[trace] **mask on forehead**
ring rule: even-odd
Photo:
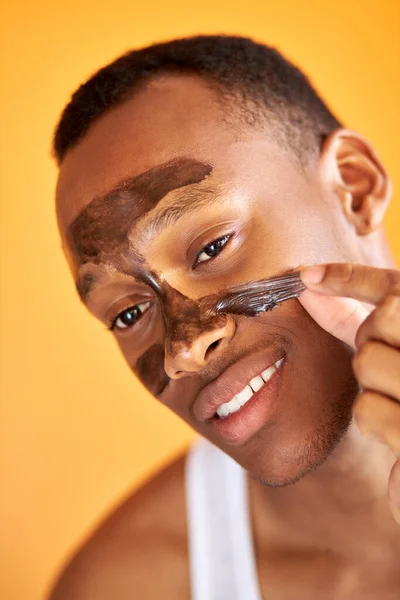
[[[69,227],[67,233],[68,243],[79,266],[87,262],[109,262],[125,266],[128,256],[132,256],[132,249],[129,238],[129,234],[135,224],[149,212],[156,207],[159,203],[169,192],[195,184],[199,184],[207,178],[212,172],[212,166],[190,159],[181,159],[150,169],[139,175],[121,182],[111,191],[92,200],[78,215]]]

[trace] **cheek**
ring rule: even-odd
[[[125,337],[121,337],[116,340],[124,358],[133,372],[148,390],[155,396],[159,395],[164,387],[168,384],[169,379],[164,370],[164,341],[165,335],[162,320],[158,310],[154,310],[149,323],[143,332],[135,335],[135,331]]]
[[[252,260],[248,270],[252,269],[255,278],[267,277],[274,274],[306,264],[338,261],[346,259],[348,243],[344,234],[345,230],[339,228],[336,212],[329,209],[326,201],[319,198],[292,197],[283,200],[268,213],[262,211],[262,206],[258,207],[259,215],[266,215],[258,220],[254,234],[247,247]]]
[[[165,372],[164,367],[164,346],[160,342],[153,345],[137,359],[135,365],[131,367],[133,371],[150,392],[157,397],[169,382],[169,378]]]

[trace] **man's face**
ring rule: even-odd
[[[350,364],[351,350],[318,327],[296,300],[289,300],[274,310],[250,318],[240,314],[218,315],[206,310],[207,298],[236,284],[280,275],[304,264],[358,259],[357,239],[344,218],[338,199],[321,174],[318,158],[302,169],[291,152],[275,142],[273,130],[237,130],[215,101],[214,93],[196,77],[170,77],[153,83],[94,124],[79,145],[68,153],[61,166],[57,192],[58,219],[67,256],[80,293],[92,313],[111,328],[130,367],[156,398],[236,460],[254,476],[275,485],[294,480],[325,459],[348,427],[355,387]],[[245,389],[243,402],[249,389],[265,384],[238,410],[223,419],[216,414],[217,408]],[[278,362],[279,369],[268,369]]]

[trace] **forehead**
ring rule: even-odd
[[[243,165],[255,156],[255,152],[249,152],[248,143],[266,147],[271,162],[275,153],[281,151],[277,146],[272,135],[265,131],[241,129],[229,122],[217,94],[200,78],[193,76],[171,76],[153,81],[125,102],[102,116],[91,127],[79,144],[68,152],[61,165],[56,191],[57,213],[61,231],[72,222],[85,206],[95,198],[102,196],[121,182],[161,165],[183,158],[208,164],[213,167],[212,179],[219,178],[218,183],[229,177]]]
[[[194,77],[172,77],[154,81],[121,105],[102,116],[89,130],[80,143],[67,154],[61,165],[56,192],[58,217],[63,224],[69,224],[88,202],[94,198],[101,196],[120,182],[145,172],[161,164],[165,164],[182,157],[210,164],[210,157],[215,156],[234,139],[233,132],[223,125],[216,95],[204,82]]]

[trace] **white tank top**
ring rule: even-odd
[[[191,584],[191,600],[262,600],[258,579],[255,560],[248,503],[246,473],[244,469],[219,449],[202,438],[189,451],[186,466],[186,489],[189,541]]]

